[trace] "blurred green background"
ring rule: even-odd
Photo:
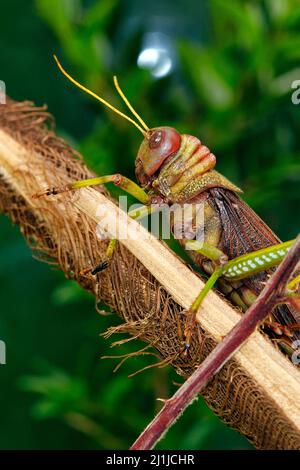
[[[298,0],[231,1],[209,0],[138,0],[2,0],[0,7],[0,79],[6,82],[8,95],[17,100],[31,99],[38,105],[47,103],[57,122],[57,132],[83,153],[88,164],[100,175],[117,171],[132,177],[135,157],[141,138],[136,129],[103,108],[69,84],[57,71],[51,55],[55,51],[66,67],[85,84],[116,105],[122,107],[112,84],[112,77],[116,72],[127,95],[149,126],[170,125],[201,138],[218,157],[218,170],[245,190],[245,198],[284,241],[293,237],[299,232],[300,130],[300,107],[291,103],[291,83],[300,77],[300,8]],[[93,299],[60,273],[34,260],[19,232],[6,217],[0,216],[0,294],[1,298],[0,337],[7,344],[7,364],[0,366],[0,449],[100,449],[127,448],[153,416],[159,405],[156,398],[165,398],[175,391],[179,378],[169,369],[152,369],[128,380],[129,374],[149,363],[148,358],[128,360],[117,373],[112,373],[117,360],[99,360],[102,355],[121,354],[141,348],[137,342],[111,350],[110,343],[98,335],[111,325],[120,323],[116,315],[102,317],[95,313]],[[232,449],[251,448],[246,439],[221,423],[200,399],[192,405],[159,445],[159,449]]]

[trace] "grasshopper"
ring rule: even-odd
[[[240,198],[241,190],[222,175],[215,170],[216,157],[197,137],[186,134],[180,134],[175,128],[164,126],[149,128],[131,105],[120,88],[116,77],[114,77],[115,86],[121,97],[137,120],[136,121],[120,111],[70,76],[54,56],[60,71],[75,85],[133,124],[143,134],[143,140],[138,151],[135,163],[135,171],[138,184],[119,174],[108,175],[75,182],[64,187],[48,188],[33,197],[49,196],[84,187],[111,182],[135,197],[145,208],[128,214],[137,219],[143,212],[149,214],[153,204],[157,205],[164,204],[171,205],[175,203],[180,207],[186,204],[192,205],[197,211],[190,211],[190,216],[184,218],[184,222],[174,213],[172,219],[172,230],[176,234],[178,223],[188,236],[179,238],[180,244],[186,249],[195,263],[210,277],[186,314],[186,322],[184,334],[184,350],[187,354],[196,320],[196,313],[207,292],[218,282],[218,287],[226,297],[235,305],[246,311],[261,291],[268,278],[286,254],[293,241],[283,243],[247,204]],[[296,276],[289,284],[291,303],[277,305],[263,326],[270,335],[288,355],[292,355],[294,341],[300,339],[300,316],[299,312],[300,306],[298,291],[300,276]],[[107,259],[93,269],[88,268],[84,272],[90,272],[94,275],[108,267],[114,251],[116,240],[110,240],[107,251]],[[199,224],[195,214],[200,207],[204,214],[203,220]],[[202,242],[198,241],[198,233],[202,234]]]

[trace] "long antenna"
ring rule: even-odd
[[[99,101],[114,112],[130,122],[145,136],[143,137],[147,137],[147,131],[143,129],[143,128],[131,118],[125,114],[120,111],[108,102],[75,80],[72,76],[68,74],[64,68],[63,68],[56,55],[53,55],[58,67],[63,74],[69,80],[76,86]],[[147,130],[148,130],[147,126],[146,125]]]
[[[113,77],[115,87],[121,97],[125,103],[132,113],[138,120],[147,132],[149,131],[149,127],[147,126],[143,120],[135,110],[132,106],[129,101],[124,94],[119,85],[118,80],[116,76]]]

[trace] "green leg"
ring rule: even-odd
[[[188,321],[185,328],[185,352],[190,348],[190,341],[196,321],[196,314],[204,298],[214,285],[218,279],[222,276],[229,280],[240,280],[266,270],[279,264],[285,256],[294,242],[294,240],[269,247],[248,254],[242,255],[229,261],[225,261],[228,259],[222,251],[215,247],[195,240],[191,240],[185,244],[190,249],[196,251],[212,261],[216,262],[216,269],[210,277],[203,288],[195,299],[187,313],[188,315]],[[300,281],[300,275],[288,284],[288,288],[294,288]]]
[[[108,245],[106,252],[106,259],[95,267],[86,269],[81,272],[81,274],[86,274],[90,272],[93,276],[100,272],[109,267],[114,252],[115,246],[116,248],[117,239],[111,239]],[[157,206],[153,205],[148,206],[144,205],[136,209],[132,210],[127,213],[132,219],[136,220],[152,213]]]
[[[293,280],[288,283],[287,288],[288,290],[292,291],[297,289],[297,288],[300,284],[300,274],[296,276]]]
[[[107,247],[105,260],[103,261],[93,268],[89,268],[84,270],[81,274],[86,274],[90,272],[93,276],[100,272],[108,268],[110,264],[112,257],[113,256],[117,241],[117,239],[111,239]]]
[[[203,242],[203,243],[196,240],[190,240],[185,243],[185,248],[189,250],[195,251],[201,254],[205,257],[220,264],[224,264],[228,261],[228,257],[220,250],[216,247],[212,245]]]
[[[112,183],[119,187],[145,205],[140,208],[128,213],[129,216],[136,219],[150,213],[150,206],[146,205],[150,203],[150,199],[147,193],[137,184],[121,174],[115,174],[111,175],[108,175],[82,180],[60,187],[49,188],[33,195],[33,198],[37,198],[45,196],[55,195],[74,190],[86,187],[108,183]],[[94,268],[88,268],[84,269],[79,273],[82,275],[89,273],[95,275],[108,267],[116,245],[117,240],[112,239],[109,244],[106,253],[106,260],[99,264]]]
[[[222,274],[223,270],[223,266],[227,263],[228,257],[220,250],[214,246],[194,240],[187,241],[185,246],[187,249],[195,251],[214,262],[215,262],[216,266],[215,270],[207,281],[204,287],[200,292],[192,304],[187,313],[188,318],[185,327],[184,331],[185,345],[185,355],[190,347],[190,342],[195,325],[196,321],[196,315],[199,308],[203,300],[215,284],[218,279]]]
[[[149,204],[150,199],[147,193],[137,184],[131,180],[126,177],[119,174],[112,174],[114,175],[109,175],[92,178],[84,180],[77,181],[61,187],[48,188],[40,192],[33,195],[33,198],[37,198],[45,196],[56,195],[65,192],[91,186],[104,184],[110,182],[114,184],[133,196],[139,201],[143,204]]]

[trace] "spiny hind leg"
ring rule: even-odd
[[[215,263],[216,268],[197,297],[188,311],[188,318],[187,327],[185,332],[186,342],[186,351],[189,349],[191,336],[196,322],[196,314],[204,298],[214,285],[218,279],[222,276],[232,281],[244,279],[250,276],[266,270],[279,264],[285,256],[294,242],[294,240],[269,247],[242,255],[229,261],[225,254],[215,247],[193,240],[186,243],[189,248],[201,254]],[[292,288],[299,284],[300,276],[297,276],[294,280],[289,283],[287,287]],[[287,328],[283,333],[287,333],[294,328],[298,328],[297,324]],[[280,328],[274,324],[270,326],[274,328]],[[281,325],[281,328],[286,328]]]

